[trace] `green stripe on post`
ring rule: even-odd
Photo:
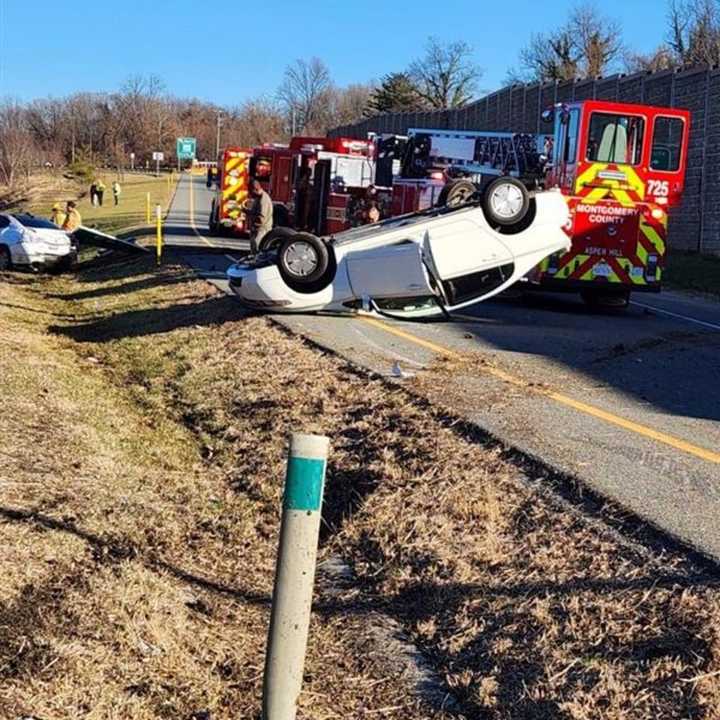
[[[320,510],[322,500],[325,470],[325,460],[299,457],[290,457],[288,461],[283,507],[287,510],[316,511]]]

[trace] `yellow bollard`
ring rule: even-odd
[[[156,207],[156,252],[157,264],[160,265],[162,257],[163,238],[162,233],[162,212],[161,205],[157,204]]]
[[[151,209],[150,196],[150,192],[146,193],[146,224],[150,225],[151,219]]]

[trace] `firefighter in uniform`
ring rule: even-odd
[[[63,228],[65,221],[66,217],[66,213],[64,212],[60,203],[55,203],[52,208],[50,219],[51,223],[52,222],[60,228]]]
[[[256,254],[262,239],[273,227],[273,205],[270,197],[257,179],[253,179],[250,184],[250,190],[253,200],[252,204],[248,212],[250,223],[250,233],[251,253]]]
[[[73,232],[82,225],[82,220],[80,214],[76,208],[76,205],[74,201],[68,201],[66,207],[66,215],[62,229],[69,233]]]

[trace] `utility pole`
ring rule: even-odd
[[[217,123],[216,146],[216,152],[215,157],[218,158],[220,151],[220,138],[222,123],[222,113],[218,111],[217,118]]]

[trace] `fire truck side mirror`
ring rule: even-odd
[[[554,107],[549,107],[542,111],[541,118],[544,123],[552,123],[554,120],[555,111]]]
[[[557,105],[546,108],[541,115],[542,122],[550,123],[554,121],[556,112],[560,112],[560,120],[562,124],[568,124],[570,115],[569,109],[564,105]]]

